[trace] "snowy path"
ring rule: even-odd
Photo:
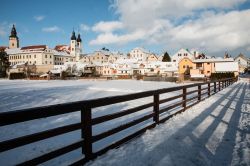
[[[112,150],[95,160],[88,163],[87,165],[94,165],[98,166],[103,165],[145,166],[162,165],[232,165],[250,165],[250,85],[248,81],[241,81],[232,85],[206,100],[191,108],[185,112],[176,116],[168,121],[147,132],[143,135],[117,149]]]

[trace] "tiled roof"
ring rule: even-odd
[[[46,49],[46,45],[34,45],[30,46],[22,47],[21,50],[32,49]]]

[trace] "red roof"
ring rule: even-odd
[[[0,46],[0,51],[3,50],[3,51],[8,47],[6,46]]]
[[[67,51],[65,52],[70,53],[70,47],[67,45],[57,45],[57,47],[56,45],[54,49],[57,51],[61,52],[62,51]]]
[[[32,49],[40,49],[38,48],[46,49],[46,45],[32,45],[34,46],[30,46],[22,47],[21,50]]]

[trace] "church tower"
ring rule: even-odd
[[[71,38],[70,51],[70,53],[72,56],[76,56],[76,46],[77,45],[76,41],[77,43],[75,34],[74,30],[73,30]]]
[[[77,42],[76,55],[76,61],[79,61],[80,60],[80,56],[82,52],[82,41],[79,33],[78,32]]]
[[[14,25],[13,25],[10,36],[9,37],[9,48],[19,48],[19,38],[18,40],[16,29]]]
[[[82,50],[82,41],[80,35],[81,34],[78,34],[77,41],[77,47],[79,48],[80,54]]]

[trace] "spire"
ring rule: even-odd
[[[10,37],[14,37],[18,38],[17,35],[16,29],[14,23],[12,28]]]
[[[81,42],[82,41],[80,35],[81,34],[78,34],[77,41],[77,42]]]
[[[71,40],[76,40],[76,38],[75,33],[73,28],[72,37],[71,35]]]

